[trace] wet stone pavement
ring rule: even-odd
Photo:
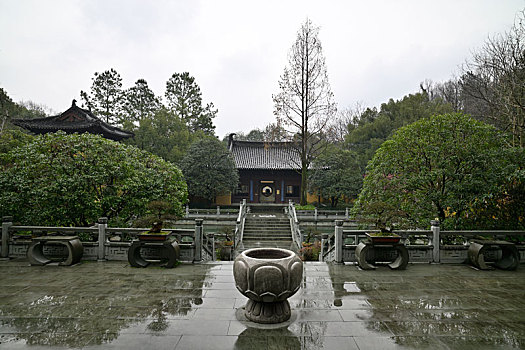
[[[125,262],[83,262],[71,267],[54,266],[32,267],[24,260],[0,261],[0,349],[53,349],[70,348],[93,349],[215,349],[457,349],[525,349],[525,265],[515,271],[478,271],[466,265],[444,265],[412,264],[404,271],[393,271],[383,266],[374,271],[362,271],[353,265],[329,265],[322,263],[305,263],[304,280],[298,293],[289,300],[293,310],[291,321],[278,326],[259,326],[242,319],[242,308],[247,300],[235,289],[231,263],[183,264],[173,269],[150,267],[144,269],[132,268]]]

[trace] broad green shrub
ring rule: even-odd
[[[513,227],[520,228],[523,224],[523,215],[516,214],[512,218],[502,217],[499,213],[520,208],[522,214],[525,203],[519,189],[523,189],[525,176],[523,172],[523,149],[512,148],[507,135],[486,124],[461,114],[446,114],[423,119],[399,129],[390,139],[383,143],[367,166],[367,172],[360,195],[352,212],[380,228],[395,227],[428,228],[431,219],[437,218],[442,222],[444,228],[454,228]],[[490,226],[487,221],[494,222]]]
[[[30,143],[13,149],[4,155],[0,177],[0,215],[13,215],[15,221],[25,224],[69,226],[85,226],[95,223],[98,217],[107,216],[111,222],[128,223],[146,213],[148,203],[157,200],[168,201],[176,214],[182,215],[184,205],[187,199],[187,189],[181,172],[176,166],[142,150],[92,134],[66,134],[61,132],[37,136]]]

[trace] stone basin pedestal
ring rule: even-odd
[[[241,293],[250,299],[245,306],[245,315],[248,320],[258,323],[271,324],[284,322],[290,319],[291,311],[288,298],[297,292],[301,284],[303,273],[303,263],[295,253],[289,250],[276,248],[257,248],[244,251],[235,259],[233,269],[236,286]]]

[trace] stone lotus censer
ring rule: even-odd
[[[287,299],[298,291],[302,280],[303,272],[303,263],[295,253],[289,250],[276,248],[256,248],[244,251],[236,258],[233,267],[234,277],[237,289],[249,299],[245,307],[245,315],[247,319],[254,322],[267,324],[284,322],[291,318],[290,304]]]

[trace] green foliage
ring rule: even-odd
[[[163,200],[169,202],[177,215],[182,215],[183,207],[187,197],[186,187],[180,171],[177,167],[147,152],[91,134],[77,134],[67,135],[62,132],[34,137],[34,142],[14,149],[6,155],[0,176],[0,207],[1,215],[13,215],[16,221],[28,224],[70,226],[84,226],[92,224],[100,217],[105,216],[114,221],[128,222],[146,213],[148,203],[154,200]]]
[[[17,103],[13,102],[4,89],[0,87],[0,134],[7,130],[20,130],[20,128],[11,124],[10,121],[13,119],[28,119],[46,117],[48,112],[50,112],[49,108],[43,105],[28,101]]]
[[[468,213],[468,217],[461,220],[464,227],[475,229],[477,224],[486,229],[525,229],[525,188],[525,148],[516,147],[508,150],[505,155],[509,164],[509,169],[506,173],[505,177],[501,179],[502,183],[496,191],[484,201],[478,200],[472,210]]]
[[[119,122],[119,115],[123,96],[122,85],[122,79],[119,73],[116,70],[112,69],[105,71],[102,73],[95,72],[92,80],[92,84],[89,95],[87,92],[81,91],[80,94],[83,101],[83,107],[87,107],[96,116],[111,124],[115,124]]]
[[[167,100],[169,110],[185,122],[189,129],[193,132],[200,130],[209,135],[213,135],[215,127],[212,120],[216,116],[217,112],[212,103],[203,106],[200,88],[196,82],[194,77],[190,76],[188,72],[182,73],[174,73],[171,78],[167,81],[165,96]]]
[[[461,114],[448,114],[423,119],[400,129],[380,147],[367,167],[367,175],[364,180],[363,188],[354,207],[353,212],[376,224],[378,228],[393,227],[427,227],[431,219],[439,218],[445,228],[464,228],[480,203],[488,203],[494,195],[498,194],[517,168],[510,158],[512,150],[509,146],[508,138],[493,127]]]
[[[241,131],[235,132],[235,139],[242,141],[255,141],[278,142],[287,141],[287,133],[285,129],[278,123],[269,123],[264,129],[260,129],[256,128],[252,130],[245,134]],[[227,143],[229,135],[226,135],[223,141]]]
[[[157,98],[144,79],[138,79],[133,87],[127,89],[124,93],[122,104],[121,118],[120,123],[124,125],[129,125],[127,129],[134,129],[133,123],[137,123],[147,119],[152,119],[160,108],[162,106],[159,98]]]
[[[203,106],[199,87],[189,73],[175,74],[167,81],[166,90],[167,108],[163,105],[161,101],[149,87],[145,79],[138,79],[133,86],[123,91],[121,77],[115,70],[111,69],[102,73],[95,72],[90,93],[81,91],[83,106],[88,108],[96,115],[111,123],[120,125],[125,129],[135,132],[135,137],[124,141],[126,143],[155,154],[170,162],[179,164],[191,143],[205,134],[213,135],[214,127],[212,121],[217,113],[212,103]]]
[[[317,239],[320,238],[321,234],[321,232],[312,227],[308,227],[306,230],[304,237],[304,243],[313,243],[311,242]]]
[[[411,94],[398,101],[390,99],[388,103],[381,104],[380,112],[375,109],[366,109],[361,115],[357,123],[349,125],[349,132],[345,139],[345,147],[356,152],[359,165],[361,169],[364,169],[376,151],[386,139],[392,135],[394,131],[401,127],[414,122],[422,118],[427,118],[434,115],[443,114],[452,112],[452,105],[445,103],[440,99],[431,99],[426,92]]]
[[[184,122],[178,117],[166,109],[162,108],[156,112],[152,118],[141,119],[138,128],[134,130],[135,137],[126,140],[125,142],[157,155],[170,162],[178,164],[182,159],[192,141],[203,136],[202,133],[190,133]]]
[[[225,194],[232,191],[237,188],[239,177],[233,158],[222,142],[214,137],[208,136],[192,143],[187,153],[181,163],[181,168],[188,185],[189,194],[194,197],[199,197],[212,200],[218,195]]]
[[[3,131],[0,135],[0,155],[4,155],[15,148],[31,143],[34,137],[19,130],[13,129],[9,129]]]
[[[160,228],[167,227],[164,224],[166,220],[173,220],[173,221],[178,219],[177,214],[173,207],[171,203],[163,200],[154,200],[147,204],[147,211],[146,215],[134,221],[134,227],[151,227],[156,224],[160,226]],[[154,232],[153,228],[150,232]]]
[[[295,205],[295,209],[298,210],[315,210],[315,206],[312,204],[308,204],[306,205]]]
[[[330,199],[332,207],[336,207],[339,200],[346,196],[347,199],[356,198],[361,188],[363,176],[362,175],[363,171],[360,167],[355,153],[351,151],[340,149],[339,147],[333,146],[324,151],[320,156],[316,158],[313,164],[313,170],[311,170],[309,181],[309,187],[310,193],[316,193],[325,198]]]

